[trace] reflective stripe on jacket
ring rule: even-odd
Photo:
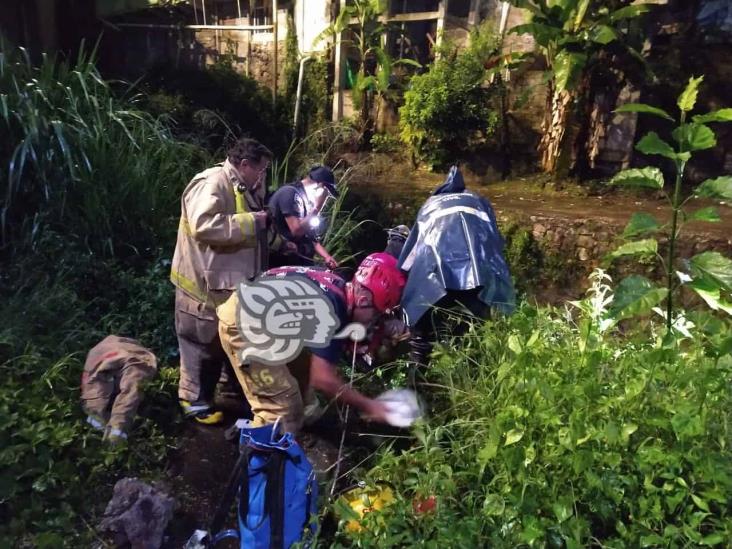
[[[248,191],[241,193],[236,189],[240,180],[234,166],[228,161],[197,174],[183,192],[181,203],[181,216],[170,278],[172,283],[201,306],[189,312],[196,314],[211,312],[228,296],[242,278],[252,279],[266,267],[266,233],[258,234],[253,213],[264,209],[264,188],[263,184],[253,195]]]

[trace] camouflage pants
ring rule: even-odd
[[[237,298],[235,294],[216,310],[219,320],[219,335],[222,346],[232,364],[234,371],[254,414],[254,426],[260,426],[273,423],[279,418],[287,432],[298,433],[303,424],[304,399],[306,395],[310,396],[309,385],[310,353],[305,349],[293,362],[276,365],[256,364],[242,365],[239,356],[246,343],[240,335],[236,321]]]

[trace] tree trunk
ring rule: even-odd
[[[596,102],[595,83],[590,75],[586,75],[583,79],[577,94],[580,116],[579,125],[579,129],[572,145],[572,165],[570,171],[571,174],[577,176],[581,179],[585,179],[589,176],[590,168],[589,155],[588,151],[590,146],[589,142],[596,129],[595,123],[598,115]]]
[[[570,111],[574,97],[568,90],[557,92],[551,84],[547,96],[547,108],[542,126],[542,136],[539,145],[540,165],[543,172],[555,172],[560,157]]]

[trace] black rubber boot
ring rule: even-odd
[[[422,381],[423,376],[419,374],[420,370],[424,372],[429,364],[429,359],[432,349],[432,342],[428,336],[424,335],[414,334],[409,341],[410,350],[409,357],[409,364],[408,383],[410,387],[415,388],[418,382]]]

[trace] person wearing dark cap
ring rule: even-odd
[[[269,201],[269,208],[272,219],[270,241],[274,243],[279,236],[280,246],[272,251],[269,263],[270,267],[287,266],[313,266],[316,252],[323,259],[327,267],[332,269],[339,265],[319,241],[318,229],[321,222],[320,214],[328,196],[336,198],[338,194],[332,170],[324,166],[314,166],[300,181],[284,185],[275,191]]]

